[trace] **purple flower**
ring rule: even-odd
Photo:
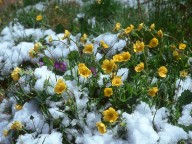
[[[61,61],[60,66],[61,71],[66,71],[67,70],[67,66],[66,63],[62,62]]]
[[[67,70],[67,66],[65,62],[57,62],[57,60],[54,64],[54,68],[59,71],[63,71],[62,72]]]
[[[97,73],[96,74],[96,69],[93,67],[90,68],[90,69],[94,77],[96,77]]]
[[[43,62],[39,62],[39,65],[40,67],[44,65],[44,63]]]
[[[61,68],[60,67],[60,63],[56,61],[54,64],[54,68],[57,69]]]

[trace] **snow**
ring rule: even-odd
[[[40,135],[36,138],[34,138],[33,134],[30,134],[20,135],[16,144],[62,144],[62,133],[57,132],[53,131],[52,132],[51,134],[42,134]]]
[[[192,104],[189,104],[183,107],[182,116],[179,118],[178,123],[183,125],[186,126],[190,126],[192,123],[192,118],[191,114],[192,110]]]
[[[132,114],[123,113],[122,115],[124,119],[125,117],[127,129],[128,131],[127,135],[127,139],[129,143],[138,144],[142,143],[143,144],[151,144],[156,143],[159,138],[158,134],[154,131],[153,126],[153,122],[152,124],[153,117],[150,111],[150,109],[148,105],[144,103],[139,104],[136,109]]]
[[[122,81],[125,81],[126,80],[128,76],[128,71],[130,71],[126,68],[121,68],[120,70],[119,68],[116,75],[119,76],[123,76],[121,77]]]
[[[181,96],[182,92],[184,92],[186,90],[190,90],[192,93],[192,78],[191,80],[190,76],[191,75],[187,76],[184,80],[180,79],[179,78],[176,82],[176,86],[175,97],[174,95],[175,99],[176,99]]]
[[[167,143],[172,144],[178,143],[181,140],[186,140],[188,137],[187,133],[181,128],[177,127],[178,126],[174,126],[170,124],[168,124],[166,123],[162,129],[158,134],[160,138],[159,144],[163,144]]]

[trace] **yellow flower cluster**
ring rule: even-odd
[[[18,81],[20,77],[20,74],[19,74],[21,71],[21,69],[17,67],[16,67],[11,74],[11,76],[14,81]]]
[[[134,53],[135,51],[136,53],[144,51],[145,44],[143,43],[145,42],[140,42],[138,39],[135,44],[133,44]]]
[[[103,111],[102,115],[103,113],[103,117],[104,121],[111,123],[112,123],[116,122],[119,117],[119,115],[117,111],[111,107],[110,108],[104,111]],[[101,122],[97,122],[96,125],[97,128],[100,133],[103,134],[107,132],[105,124]]]
[[[55,93],[60,94],[66,91],[67,90],[67,86],[65,82],[64,83],[62,79],[59,79],[56,84],[54,90]]]
[[[84,76],[82,77],[86,78],[91,75],[91,70],[87,68],[85,64],[84,63],[80,63],[78,66],[78,71],[79,75]]]
[[[121,62],[125,61],[130,60],[131,56],[129,52],[122,52],[121,54],[117,54],[113,56],[113,61],[116,62]]]
[[[12,124],[10,129],[15,130],[21,130],[23,126],[22,123],[18,121],[14,121]]]
[[[88,53],[89,54],[93,53],[93,48],[94,48],[93,44],[87,44],[84,46],[83,53]]]

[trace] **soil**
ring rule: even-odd
[[[18,0],[0,0],[0,9],[6,7],[7,5],[16,3]],[[1,3],[2,1],[2,5]]]

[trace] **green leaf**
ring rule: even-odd
[[[53,64],[53,60],[51,60],[51,59],[47,57],[43,57],[43,59],[44,65],[48,66],[52,66]]]
[[[178,102],[180,106],[186,105],[192,102],[192,92],[188,91],[190,90],[185,90],[181,95],[178,100]]]
[[[58,24],[56,27],[55,31],[58,35],[58,33],[63,33],[64,31],[64,26],[62,24]]]

